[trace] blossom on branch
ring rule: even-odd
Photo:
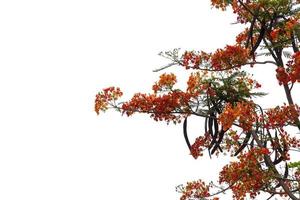
[[[104,89],[96,95],[95,104],[95,111],[99,116],[99,112],[102,111],[104,111],[108,109],[108,105],[114,101],[115,101],[124,94],[122,92],[117,86],[117,88],[113,87],[109,87]]]

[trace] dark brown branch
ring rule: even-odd
[[[251,42],[251,46],[253,50],[253,31],[256,20],[258,16],[258,9],[254,17],[253,18],[252,22],[251,23],[249,31],[248,36],[245,47],[248,48],[249,42],[250,40]]]
[[[254,46],[252,47],[250,55],[253,55],[253,57],[256,50],[259,46],[265,35],[266,29],[265,25],[265,21],[264,19],[261,23],[261,27],[259,35],[257,40]]]
[[[263,41],[268,50],[272,56],[275,61],[278,67],[278,59],[273,51],[269,45],[266,39],[264,38],[263,37]]]

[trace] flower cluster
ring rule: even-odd
[[[218,119],[219,121],[222,125],[223,129],[227,130],[228,129],[232,126],[234,122],[237,118],[239,115],[238,110],[233,107],[232,104],[228,103],[225,107],[223,111],[219,116]]]
[[[296,82],[296,81],[300,82],[300,52],[298,52],[293,55],[293,61],[290,66],[290,77],[292,82]]]
[[[242,24],[249,22],[253,19],[253,15],[256,11],[259,13],[269,13],[270,15],[266,17],[265,15],[265,19],[269,20],[273,19],[271,14],[275,13],[279,13],[289,15],[288,11],[289,11],[291,7],[295,5],[295,1],[285,0],[258,0],[254,1],[246,0],[211,0],[211,2],[212,6],[218,9],[220,9],[224,11],[228,7],[230,6],[232,10],[237,16],[237,21]],[[293,25],[292,23],[296,20],[293,18],[288,18],[289,26]],[[298,3],[300,2],[297,0],[297,4]]]
[[[220,10],[225,11],[228,6],[232,6],[231,7],[234,13],[236,13],[240,15],[243,13],[246,14],[242,11],[244,10],[240,4],[239,5],[238,0],[211,0],[211,5],[216,8],[218,9],[222,9]],[[252,7],[253,7],[252,3],[249,2],[251,1],[247,1],[247,6]]]
[[[281,146],[286,145],[287,150],[288,149],[292,147],[293,148],[300,148],[300,139],[297,138],[293,136],[293,137],[288,134],[288,133],[284,131],[280,133],[280,140],[279,140],[281,144]]]
[[[244,4],[244,5],[241,5],[238,1],[239,0],[233,0],[231,4],[231,5],[233,12],[233,13],[237,14],[237,22],[244,24],[248,22],[252,19],[252,15],[246,10],[244,6],[246,5],[248,9],[253,10],[259,10],[260,4],[259,2],[249,1],[244,2]]]
[[[288,36],[290,36],[295,29],[299,24],[298,21],[299,17],[295,18],[297,17],[293,17],[291,18],[290,18],[286,21],[285,26],[286,27],[284,27],[286,31]]]
[[[279,138],[277,135],[276,137],[272,142],[271,144],[273,149],[280,149],[279,154],[281,157],[283,161],[285,161],[290,160],[290,156],[289,152],[291,148],[294,148],[299,149],[300,147],[300,139],[298,139],[295,137],[290,136],[287,132],[282,129],[279,129]]]
[[[289,124],[294,124],[300,114],[300,108],[297,106],[299,105],[284,105],[280,107],[278,106],[276,107],[268,110],[265,114],[265,128],[271,129],[280,128],[281,128]]]
[[[246,28],[245,30],[236,36],[236,43],[240,45],[244,44],[247,40],[249,36],[249,28]]]
[[[283,41],[291,37],[291,35],[295,29],[299,24],[297,18],[293,17],[294,18],[285,19],[287,20],[282,23],[278,25],[281,25],[277,27],[272,29],[269,33],[269,39],[274,42]]]
[[[176,91],[171,91],[166,94],[159,95],[155,94],[146,94],[138,93],[134,95],[130,101],[124,103],[122,106],[123,113],[125,113],[129,116],[136,112],[145,113],[149,113],[154,120],[159,121],[163,121],[163,120],[168,122],[172,121],[175,123],[180,122],[183,116],[178,114],[189,115],[190,111],[188,104],[191,97],[189,94],[178,90],[174,90]]]
[[[296,52],[292,57],[292,58],[287,64],[288,68],[288,72],[285,73],[288,75],[285,75],[289,78],[287,78],[287,82],[290,81],[293,83],[297,81],[298,82],[300,82],[300,52]]]
[[[155,83],[152,87],[153,90],[156,94],[159,91],[163,91],[165,89],[170,90],[174,86],[177,81],[176,77],[173,73],[167,74],[166,73],[162,74],[159,78],[160,78],[158,82]]]
[[[202,51],[198,53],[197,53],[193,51],[186,51],[183,55],[183,66],[187,69],[191,69],[189,68],[195,69],[199,69],[199,66],[204,63],[209,61],[211,55],[207,53]]]
[[[203,78],[207,75],[207,71],[205,71],[201,73],[199,72],[191,73],[187,82],[187,87],[186,92],[190,94],[194,97],[196,97],[203,93],[205,91],[210,90],[206,82],[205,84],[205,79]]]
[[[243,1],[243,4],[242,4],[237,0],[211,0],[212,6],[213,6],[218,9],[220,9],[224,11],[229,6],[231,6],[231,8],[233,11],[233,13],[237,14],[237,21],[242,24],[248,22],[251,18],[251,13],[247,12],[249,11],[245,9],[245,5],[249,10],[257,10],[260,5],[262,5],[263,4],[259,1]]]
[[[218,9],[225,10],[228,5],[229,5],[229,1],[219,0],[211,0],[211,2],[212,6],[213,6]]]
[[[191,51],[187,51],[183,54],[182,59],[182,65],[187,69],[200,69],[201,64],[203,70],[209,66],[212,66],[212,69],[217,71],[235,68],[238,68],[247,63],[250,58],[251,58],[249,49],[245,48],[239,43],[235,45],[230,45],[224,46],[226,47],[222,49],[218,49],[213,53],[207,53],[202,51],[200,52]],[[246,37],[245,33],[236,39],[238,40],[243,40],[245,36]]]
[[[199,94],[201,91],[202,80],[199,72],[195,73],[191,73],[187,82],[187,92],[191,93],[192,94]]]
[[[219,49],[214,53],[212,54],[211,59],[211,64],[213,69],[216,70],[222,70],[234,68],[238,68],[247,63],[250,58],[251,58],[250,55],[249,50],[239,45],[233,45],[235,46],[228,45],[223,49]]]
[[[221,124],[222,124],[224,130],[226,130],[230,128],[233,124],[235,120],[238,120],[239,124],[243,129],[244,131],[248,131],[251,130],[253,124],[256,120],[257,119],[257,115],[255,111],[255,106],[253,102],[251,101],[244,101],[242,102],[238,102],[234,107],[232,104],[228,103],[226,104],[224,109],[222,113],[219,115],[218,119]]]
[[[241,145],[239,141],[240,137],[237,133],[238,132],[231,129],[229,129],[226,133],[224,140],[224,145],[225,143],[224,149],[225,149],[232,154],[229,155],[233,156],[236,151],[237,151],[240,146]]]
[[[108,109],[108,105],[113,101],[115,101],[120,97],[123,95],[123,94],[120,89],[121,88],[109,87],[104,89],[96,95],[95,104],[95,111],[98,115],[100,112],[100,111],[104,111]]]
[[[209,145],[211,141],[211,138],[209,134],[207,132],[204,136],[200,136],[197,138],[196,139],[194,143],[191,147],[191,152],[192,156],[196,159],[200,156],[203,156],[203,151],[205,147],[206,149]]]
[[[279,82],[279,85],[286,84],[290,81],[290,77],[288,73],[284,67],[278,67],[276,70],[276,77]]]
[[[280,33],[281,34],[282,34],[282,30],[279,28],[274,28],[270,33],[270,38],[272,41],[276,41],[278,38]]]
[[[209,192],[210,186],[205,184],[206,183],[201,180],[197,180],[199,181],[188,182],[186,186],[185,186],[181,192],[182,192],[182,196],[181,196],[180,200],[187,200],[192,198],[195,199],[200,199],[211,196]],[[216,197],[211,200],[218,200],[218,198]]]
[[[254,199],[259,193],[260,189],[264,186],[269,184],[271,179],[271,172],[263,169],[259,163],[260,160],[263,160],[263,156],[270,153],[268,149],[264,148],[254,148],[246,153],[241,153],[238,157],[239,161],[235,162],[231,162],[231,163],[223,167],[222,171],[220,172],[219,181],[221,183],[226,183],[231,186],[233,194],[233,199],[241,200],[245,198],[246,194],[250,194],[250,197]]]

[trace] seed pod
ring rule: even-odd
[[[191,150],[191,146],[188,138],[187,127],[187,117],[186,117],[183,124],[183,132],[186,143],[189,149],[190,150]]]
[[[249,130],[246,134],[246,136],[242,144],[239,148],[235,153],[234,156],[236,156],[247,146],[248,142],[249,141],[251,136],[251,132]]]

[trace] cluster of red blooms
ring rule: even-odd
[[[243,81],[243,79],[240,79],[240,82],[244,82],[247,81],[250,86],[251,90],[253,88],[260,88],[261,86],[261,84],[257,82],[257,81],[247,77],[245,77]]]
[[[220,123],[221,123],[224,130],[226,130],[230,128],[239,115],[239,114],[236,110],[232,105],[233,104],[227,103],[223,111],[219,116],[218,119]]]
[[[238,0],[233,0],[229,1],[223,0],[211,0],[212,6],[216,7],[215,8],[223,10],[223,11],[226,10],[227,6],[231,5],[231,7],[233,11],[233,13],[237,14],[237,21],[240,23],[245,23],[249,21],[250,18],[251,20],[251,14],[244,9],[244,5],[246,5],[248,9],[253,10],[257,10],[257,6],[258,8],[261,3],[256,1],[256,2],[245,0],[247,1],[243,1],[243,5],[240,4]]]
[[[103,89],[103,91],[98,93],[96,96],[95,103],[95,111],[98,115],[101,109],[103,111],[107,110],[108,106],[111,101],[115,101],[116,100],[123,95],[123,94],[120,89],[121,88],[110,87],[108,88]]]
[[[294,148],[298,148],[299,150],[300,146],[300,139],[295,138],[297,137],[292,137],[286,132],[282,132],[281,134],[280,132],[281,139],[280,137],[280,142],[283,144],[287,145],[288,150],[290,147]]]
[[[292,18],[289,18],[285,24],[285,29],[287,33],[288,36],[292,35],[291,34],[295,29],[297,25],[299,25],[298,21],[299,17],[295,18],[296,17]]]
[[[287,65],[289,68],[289,77],[290,81],[294,83],[295,82],[297,81],[300,82],[300,52],[297,52],[293,55],[292,60],[289,61]]]
[[[199,69],[199,67],[203,62],[207,62],[210,58],[210,54],[207,53],[202,51],[200,53],[196,53],[192,51],[186,51],[183,55],[183,66],[187,69],[191,69],[189,68],[195,69]]]
[[[273,1],[259,0],[255,1],[243,0],[242,1],[238,0],[211,0],[211,3],[215,8],[220,9],[224,11],[229,5],[233,11],[233,13],[237,14],[237,21],[242,24],[249,22],[253,19],[253,14],[249,12],[249,10],[254,11],[258,11],[258,9],[261,13],[268,12],[272,12],[273,8],[276,7],[281,7],[286,6],[286,9],[289,9],[289,1],[284,2],[282,1]],[[287,23],[286,23],[284,28],[285,30],[285,34],[289,35],[297,23],[297,19],[295,17],[293,18],[287,19]],[[297,3],[299,3],[299,0],[297,0]],[[244,8],[246,7],[247,9]]]
[[[233,13],[237,14],[237,21],[242,24],[248,23],[251,18],[251,14],[244,9],[243,5],[239,4],[238,1],[239,0],[233,0],[231,5],[233,10]],[[259,4],[260,3],[256,2],[246,1],[247,7],[252,10],[258,10]]]
[[[203,88],[202,87],[202,83],[201,83],[202,81],[201,76],[199,72],[195,73],[191,73],[187,82],[187,91],[188,93],[197,95],[201,92]]]
[[[211,57],[211,64],[214,70],[222,70],[234,68],[238,68],[247,63],[250,58],[249,50],[239,45],[233,45],[235,46],[228,45],[223,49],[218,49]]]
[[[215,53],[209,54],[202,51],[200,53],[196,53],[191,51],[186,51],[183,55],[183,66],[187,69],[199,69],[200,65],[206,62],[210,62],[211,65],[213,69],[218,71],[228,69],[241,67],[242,65],[247,63],[247,61],[251,58],[249,52],[249,50],[245,48],[238,44],[239,45],[228,45],[223,49],[217,49]]]
[[[278,67],[276,70],[276,77],[278,80],[280,85],[285,84],[286,84],[290,81],[290,77],[288,73],[284,67]]]
[[[278,80],[280,85],[285,84],[286,84],[289,82],[295,83],[296,82],[300,82],[300,52],[296,52],[292,57],[292,59],[288,61],[287,66],[289,67],[286,69],[283,67],[278,67],[276,70],[276,76]]]
[[[186,92],[190,94],[191,96],[196,97],[200,95],[201,94],[206,91],[208,95],[213,96],[215,95],[215,93],[209,86],[203,78],[204,77],[206,76],[208,72],[206,71],[205,71],[200,74],[200,72],[192,73],[191,74],[187,82],[187,87]]]
[[[283,34],[283,30],[279,28],[274,28],[270,33],[270,39],[274,41],[278,40],[279,35],[282,35]]]
[[[248,131],[251,130],[253,124],[256,120],[257,119],[257,115],[255,111],[255,106],[253,102],[251,101],[244,101],[242,102],[238,102],[234,107],[232,104],[228,103],[226,104],[224,109],[222,113],[219,115],[218,119],[219,121],[222,125],[224,130],[226,130],[230,128],[233,124],[235,120],[238,120],[239,124],[243,129],[244,131]]]
[[[220,9],[225,10],[229,3],[223,0],[211,0],[211,2],[212,6],[217,7],[215,8]]]
[[[236,36],[236,43],[240,45],[244,45],[242,44],[247,41],[249,34],[249,28],[246,28],[245,30]]]
[[[261,188],[269,183],[272,177],[270,172],[263,169],[259,163],[259,160],[263,160],[263,155],[267,155],[271,152],[266,148],[252,148],[249,152],[245,153],[241,153],[238,157],[239,161],[237,162],[232,162],[224,167],[220,173],[219,180],[220,183],[226,183],[231,186],[233,194],[233,199],[239,200],[243,200],[246,196],[246,194],[250,194],[250,197],[253,199],[258,195]]]
[[[271,144],[273,149],[279,148],[283,150],[284,151],[280,152],[281,155],[284,161],[290,160],[290,156],[289,151],[292,147],[293,148],[299,149],[300,147],[300,139],[298,139],[295,137],[291,137],[287,132],[282,129],[280,129],[279,133],[280,137],[279,139],[275,139]]]
[[[265,128],[271,129],[280,128],[281,128],[289,124],[294,124],[300,114],[300,108],[297,106],[299,105],[284,105],[280,107],[279,106],[268,110],[265,114]]]
[[[298,24],[297,19],[295,18],[289,18],[283,25],[283,26],[275,28],[274,29],[270,31],[269,38],[270,39],[275,42],[281,39],[286,39],[291,37],[291,35],[295,28]]]
[[[182,190],[182,195],[180,199],[181,200],[187,200],[192,198],[193,199],[202,199],[206,197],[210,197],[211,196],[209,192],[210,186],[205,184],[206,183],[201,180],[197,180],[199,181],[188,182],[183,191]],[[219,198],[218,197],[214,197],[210,200],[219,200]]]
[[[172,73],[168,74],[164,73],[160,77],[159,79],[152,87],[154,94],[146,94],[138,93],[133,96],[130,101],[126,102],[122,104],[121,110],[129,116],[137,112],[144,113],[148,113],[154,120],[159,121],[164,121],[168,122],[172,121],[175,123],[180,122],[182,118],[190,114],[190,109],[189,104],[190,100],[193,96],[192,94],[178,90],[173,90],[173,87],[177,81],[176,76]]]
[[[174,86],[177,81],[176,77],[173,73],[169,74],[164,73],[164,74],[161,75],[159,81],[155,83],[152,87],[152,88],[155,94],[156,93],[159,91],[162,91],[164,89],[170,89]]]
[[[228,133],[225,135],[224,142],[225,144],[224,149],[225,149],[229,152],[230,152],[231,157],[232,155],[233,157],[236,151],[237,151],[241,144],[239,142],[240,137],[237,133],[237,131],[235,131],[231,129],[225,133]]]
[[[203,156],[203,152],[204,148],[207,148],[209,146],[211,139],[210,135],[207,132],[204,136],[200,136],[197,138],[196,139],[194,143],[191,147],[191,154],[196,160],[199,156]]]
[[[168,122],[172,121],[175,123],[180,122],[183,116],[175,114],[181,113],[182,114],[188,115],[190,112],[188,105],[191,95],[187,93],[177,90],[164,94],[160,95],[154,94],[148,94],[150,95],[138,93],[134,95],[130,101],[124,103],[122,106],[123,113],[125,113],[129,116],[136,112],[146,113],[150,113],[152,118],[157,121],[163,121],[163,120]]]
[[[223,10],[223,11],[227,9],[225,8],[230,5],[231,5],[232,9],[234,13],[239,13],[243,11],[244,9],[243,10],[240,6],[240,4],[238,4],[238,0],[233,0],[229,1],[223,0],[211,0],[212,7],[213,5],[215,8]],[[247,1],[247,6],[248,6],[252,8],[253,6],[251,2],[249,1]]]

